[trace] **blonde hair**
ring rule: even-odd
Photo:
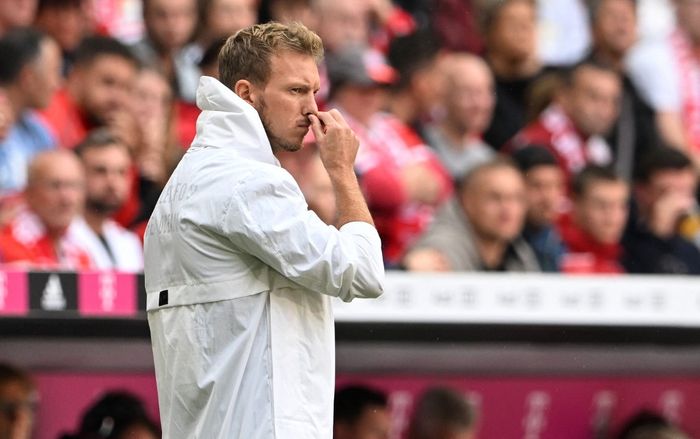
[[[227,39],[219,54],[219,76],[222,83],[233,89],[235,83],[243,78],[259,85],[267,84],[271,70],[270,63],[273,55],[286,50],[311,56],[319,63],[323,57],[323,45],[319,36],[301,23],[293,23],[286,25],[275,22],[270,22],[263,24],[257,24],[239,31]]]

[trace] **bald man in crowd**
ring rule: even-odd
[[[446,115],[442,121],[427,126],[425,130],[426,141],[433,147],[443,164],[455,179],[461,179],[471,168],[493,157],[496,152],[482,140],[483,133],[490,124],[495,103],[493,74],[484,60],[474,55],[461,53],[450,55],[442,61],[442,71],[446,88],[443,100]]]
[[[526,209],[524,180],[522,175],[512,162],[501,158],[495,158],[476,167],[464,178],[459,187],[457,196],[442,208],[427,231],[404,257],[403,264],[409,271],[541,271],[533,251],[520,235],[524,225]]]
[[[38,154],[29,165],[26,188],[24,192],[25,204],[17,215],[0,230],[0,262],[20,264],[38,268],[57,269],[85,269],[91,266],[90,257],[71,236],[69,230],[83,208],[85,195],[83,167],[73,152],[66,150],[50,150]]]

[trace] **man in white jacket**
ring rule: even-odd
[[[348,301],[356,297],[375,297],[381,294],[384,273],[379,239],[352,168],[358,146],[357,138],[337,111],[319,112],[313,96],[320,86],[317,65],[324,51],[319,37],[301,25],[272,24],[250,26],[228,39],[219,56],[221,82],[207,76],[201,79],[196,101],[201,110],[196,137],[165,188],[147,228],[145,240],[145,267],[148,315],[151,332],[164,438],[235,439],[296,439],[331,438],[334,377],[334,332],[331,295]],[[310,126],[314,132],[324,165],[332,181],[338,207],[337,228],[325,225],[307,206],[296,182],[279,164],[273,152],[298,150]]]

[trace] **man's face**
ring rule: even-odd
[[[147,0],[144,12],[144,21],[150,37],[158,47],[166,51],[171,51],[176,50],[186,45],[194,32],[197,20],[197,6],[195,0]]]
[[[675,197],[681,200],[690,208],[695,202],[695,194],[697,186],[697,178],[695,172],[691,167],[686,169],[673,169],[657,171],[652,175],[647,184],[638,185],[635,190],[635,199],[639,204],[640,209],[644,212],[648,212],[652,210],[654,205],[666,197]]]
[[[117,113],[131,109],[132,95],[137,75],[137,70],[134,64],[127,60],[118,56],[110,55],[103,55],[96,58],[91,64],[78,67],[72,72],[69,78],[71,89],[78,103],[92,121],[98,124],[106,124]]]
[[[628,215],[628,205],[629,191],[626,183],[619,181],[598,181],[590,184],[580,199],[576,200],[574,208],[575,219],[578,226],[588,233],[596,242],[604,244],[617,244],[622,236]]]
[[[334,439],[389,439],[390,419],[388,411],[385,407],[375,406],[366,407],[358,420],[352,425],[336,425],[334,433]]]
[[[619,105],[621,93],[621,83],[619,77],[613,72],[590,67],[582,67],[575,72],[571,88],[564,92],[564,106],[565,110],[577,128],[584,136],[606,135],[612,127],[619,114]]]
[[[85,169],[86,189],[86,208],[95,212],[105,215],[110,215],[117,211],[127,199],[130,189],[129,169],[131,165],[131,159],[125,146],[119,145],[112,145],[86,149],[82,158]]]
[[[62,233],[70,224],[83,208],[85,194],[83,169],[76,157],[66,154],[57,154],[50,157],[43,157],[37,170],[35,179],[27,187],[25,192],[28,206],[37,214],[50,233]]]
[[[2,0],[0,3],[0,30],[6,29],[5,30],[16,27],[30,26],[34,18],[38,2],[37,0]]]
[[[637,38],[637,24],[635,6],[633,0],[606,0],[601,3],[593,26],[594,36],[597,46],[601,47],[619,56],[623,56],[635,42]]]
[[[564,176],[561,168],[555,165],[541,165],[530,169],[525,175],[525,182],[527,206],[528,211],[527,214],[528,222],[535,227],[549,226],[556,220],[565,192]]]
[[[251,103],[259,113],[273,150],[295,151],[301,149],[302,141],[310,126],[308,115],[317,113],[318,109],[315,100],[315,94],[320,86],[319,74],[315,61],[311,56],[290,51],[283,51],[271,57],[271,72],[268,82],[263,86],[251,85]]]
[[[445,99],[448,121],[455,126],[458,130],[478,136],[484,132],[490,123],[495,102],[492,77],[486,66],[473,61],[460,61],[451,68],[447,76],[447,89],[445,95]]]
[[[536,48],[536,15],[533,5],[524,0],[512,0],[501,8],[489,32],[488,39],[489,50],[500,53],[508,59],[522,61],[532,58],[535,54]]]
[[[60,86],[62,81],[61,70],[61,57],[60,50],[55,42],[49,38],[44,38],[41,44],[40,53],[38,59],[30,66],[31,72],[30,79],[23,86],[23,90],[29,99],[29,107],[36,109],[45,108],[53,95]]]
[[[34,416],[34,409],[35,399],[32,392],[27,389],[26,386],[19,382],[12,381],[3,384],[0,388],[0,439],[31,439]]]
[[[257,2],[253,0],[213,0],[211,7],[208,12],[207,23],[208,27],[207,31],[216,36],[227,37],[233,34],[239,30],[250,26],[256,23],[257,19]]]
[[[696,44],[700,42],[700,0],[675,0],[674,2],[676,6],[676,18],[679,24]]]
[[[462,191],[462,203],[466,214],[476,233],[485,239],[503,242],[509,242],[518,236],[522,229],[526,210],[523,178],[517,170],[506,167],[499,167],[491,169],[486,169],[478,172]]]
[[[387,89],[378,85],[363,85],[345,84],[338,88],[334,101],[338,104],[354,119],[363,124],[367,125],[373,116],[384,107],[387,99]]]
[[[56,41],[63,50],[70,52],[76,49],[84,36],[91,31],[91,19],[88,9],[85,5],[80,5],[71,4],[63,6],[48,7],[42,11],[36,20],[36,26],[56,40]]]
[[[368,9],[365,1],[346,1],[322,0],[317,2],[318,28],[317,30],[323,41],[325,47],[330,51],[336,51],[346,45],[360,44],[362,45],[367,44],[369,37],[369,20]]]

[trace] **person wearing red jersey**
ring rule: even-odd
[[[61,150],[50,150],[37,155],[29,165],[27,186],[24,193],[26,204],[14,218],[0,230],[0,262],[25,265],[31,267],[49,269],[66,269],[73,270],[90,268],[91,262],[87,253],[73,237],[69,231],[83,207],[85,197],[83,168],[76,156],[71,151]]]
[[[588,164],[605,166],[614,162],[611,149],[604,137],[614,125],[619,113],[619,103],[621,95],[621,80],[615,71],[603,65],[586,61],[563,73],[562,84],[555,93],[553,101],[540,115],[537,119],[520,131],[506,146],[506,151],[512,151],[531,144],[538,144],[546,147],[552,152],[566,175],[567,181],[571,182],[572,177]]]
[[[596,166],[587,166],[574,178],[573,191],[573,208],[570,215],[563,215],[559,220],[558,228],[566,250],[561,262],[561,271],[567,273],[594,273],[599,274],[622,273],[626,270],[621,266],[622,248],[620,243],[626,224],[629,210],[628,205],[630,190],[628,184],[609,168]]]

